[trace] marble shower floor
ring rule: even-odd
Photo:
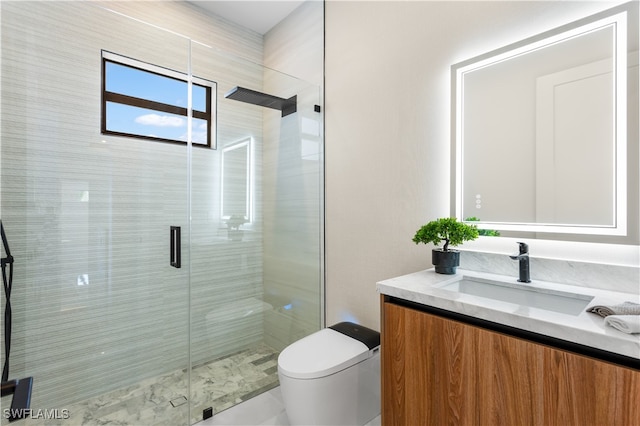
[[[130,425],[134,426],[157,425],[184,425],[189,406],[187,399],[187,375],[185,370],[179,370],[169,374],[155,378],[148,379],[137,384],[68,406],[69,418],[64,420],[23,419],[20,423],[31,425],[61,425],[65,426],[88,425]],[[214,414],[278,386],[277,369],[277,352],[265,345],[260,346],[209,362],[192,368],[192,393],[191,424],[202,420],[202,410],[208,407],[214,407]]]

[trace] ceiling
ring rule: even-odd
[[[191,2],[206,10],[259,33],[264,34],[272,28],[287,16],[305,0],[192,0]]]

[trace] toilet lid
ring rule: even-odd
[[[370,356],[368,347],[363,343],[334,330],[327,328],[314,333],[291,344],[280,353],[278,360],[278,369],[280,373],[292,378],[309,379],[327,376],[347,368],[366,359]]]

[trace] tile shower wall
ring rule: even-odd
[[[168,267],[168,225],[181,225],[187,239],[187,152],[183,146],[100,136],[100,48],[184,72],[188,69],[188,40],[119,16],[87,2],[2,2],[2,212],[2,217],[16,262],[12,299],[14,316],[10,377],[35,376],[32,407],[55,408],[165,372],[186,366],[189,315],[188,270]],[[261,278],[262,268],[260,227],[243,246],[231,246],[224,241],[218,206],[213,196],[219,187],[219,151],[196,150],[193,157],[193,249],[182,254],[194,264],[191,278],[193,363],[262,339],[261,325],[244,322],[238,326],[258,330],[240,342],[229,342],[230,347],[210,346],[206,332],[206,313],[234,299],[262,296]],[[202,24],[201,40],[235,44],[240,55],[260,62],[261,36],[195,12],[194,7],[175,2],[134,2],[110,3],[110,7],[160,25],[171,19],[174,30],[188,33],[195,22]],[[242,70],[215,66],[216,56],[209,51],[194,62],[194,73],[218,82],[219,93],[236,85],[254,85],[262,79],[261,67]],[[262,115],[245,116],[243,111],[231,109],[228,116],[219,111],[221,146],[237,137],[232,114],[243,115],[244,127],[259,135],[262,130]],[[230,291],[221,299],[206,291],[214,287]]]

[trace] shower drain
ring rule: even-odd
[[[180,406],[184,404],[188,401],[186,397],[184,396],[180,396],[169,401],[174,408]]]

